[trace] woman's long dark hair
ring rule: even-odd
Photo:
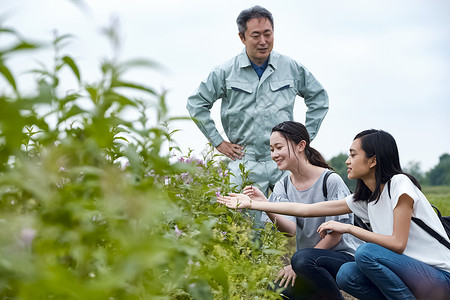
[[[401,174],[406,175],[420,190],[421,188],[419,182],[411,175],[404,172],[401,167],[397,145],[394,138],[387,132],[380,130],[371,129],[363,131],[356,135],[355,140],[359,138],[361,143],[361,147],[365,153],[367,158],[376,157],[375,175],[376,183],[375,190],[372,192],[361,179],[357,179],[356,189],[354,195],[354,200],[364,200],[370,202],[378,200],[381,194],[381,184],[386,184],[394,175]]]
[[[272,128],[272,132],[279,132],[287,141],[291,141],[297,145],[303,140],[306,142],[305,150],[305,154],[308,161],[313,165],[330,169],[332,169],[319,152],[315,149],[310,146],[310,138],[306,128],[304,125],[298,122],[290,121],[286,121],[277,125]],[[288,145],[289,148],[289,142]]]

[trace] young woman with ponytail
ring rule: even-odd
[[[296,236],[296,245],[297,251],[291,259],[291,264],[280,270],[276,279],[276,289],[283,287],[282,297],[289,299],[343,299],[335,279],[337,273],[341,265],[354,260],[354,252],[361,241],[350,235],[337,233],[331,233],[322,239],[317,231],[320,225],[326,221],[333,220],[348,224],[353,224],[353,214],[348,214],[332,217],[320,217],[314,218],[292,217],[268,212],[268,216],[281,232],[285,232],[289,236]],[[310,146],[310,139],[305,126],[297,122],[288,121],[279,124],[272,129],[270,140],[271,157],[277,164],[279,169],[290,171],[289,179],[278,182],[269,198],[270,202],[279,202],[312,203],[335,200],[347,196],[350,192],[340,176],[335,173],[330,174],[326,182],[327,198],[325,198],[323,191],[323,183],[325,175],[331,168],[319,152]],[[267,201],[263,193],[255,187],[250,186],[244,189],[244,194],[256,201]]]
[[[330,216],[343,214],[352,212],[363,220],[370,222],[372,232],[356,226],[333,221],[326,222],[319,226],[318,231],[324,239],[331,233],[348,233],[367,242],[360,245],[355,253],[355,261],[343,264],[339,270],[336,279],[340,288],[359,299],[450,299],[450,251],[445,245],[418,225],[414,220],[419,219],[441,236],[445,241],[450,242],[442,224],[429,202],[421,191],[420,186],[415,178],[403,172],[400,163],[397,145],[393,137],[385,131],[370,129],[357,134],[350,148],[350,153],[346,162],[348,179],[357,179],[357,186],[354,194],[337,201],[330,201],[312,204],[292,203],[270,203],[259,198],[257,202],[242,194],[234,194],[230,196],[219,196],[217,201],[231,208],[249,208],[268,212],[305,217]]]

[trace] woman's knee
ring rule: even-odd
[[[306,268],[311,266],[314,263],[312,258],[310,254],[312,249],[307,248],[299,250],[292,256],[291,263],[292,267],[294,271],[298,274],[299,273]]]
[[[339,270],[336,277],[336,281],[340,289],[344,290],[348,287],[353,285],[354,283],[354,278],[359,272],[357,265],[353,262],[349,262],[342,265]]]
[[[375,257],[374,255],[381,246],[371,243],[363,243],[356,249],[354,257],[355,258],[355,262],[358,264],[370,261],[376,258]]]

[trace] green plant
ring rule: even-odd
[[[143,85],[125,80],[124,73],[137,66],[154,67],[155,63],[145,60],[119,61],[117,57],[105,60],[101,66],[102,76],[97,82],[85,83],[81,71],[73,58],[64,52],[64,44],[72,39],[70,35],[57,36],[52,44],[55,54],[54,65],[31,70],[36,75],[37,89],[25,97],[18,89],[14,74],[7,65],[8,58],[19,51],[37,49],[38,45],[25,41],[15,30],[1,27],[0,35],[7,34],[17,39],[17,44],[0,51],[0,69],[3,81],[9,86],[0,95],[0,224],[4,228],[0,232],[0,298],[6,299],[276,299],[278,295],[265,289],[280,267],[285,238],[268,224],[255,235],[251,219],[243,212],[229,210],[214,203],[216,192],[228,193],[238,188],[231,185],[225,162],[211,151],[200,159],[180,154],[168,126],[174,118],[169,115],[165,102],[166,95]],[[60,71],[67,67],[76,78],[78,86],[62,91]],[[116,45],[118,41],[113,29],[107,31]],[[147,115],[155,115],[155,119],[149,120]]]

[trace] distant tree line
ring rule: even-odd
[[[412,175],[417,179],[422,186],[450,186],[450,154],[446,153],[440,156],[439,161],[437,165],[427,172],[422,172],[419,162],[410,162],[405,166],[403,167],[403,171]],[[347,167],[345,163],[348,155],[342,153],[330,159],[329,163],[342,178],[349,188],[354,191],[356,184],[356,180],[349,180],[347,177]]]

